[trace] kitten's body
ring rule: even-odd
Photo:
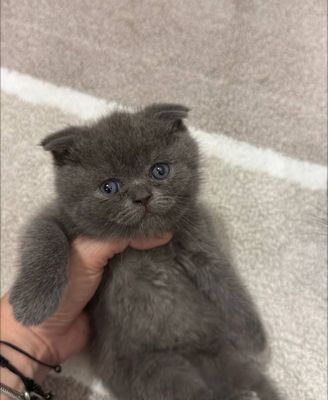
[[[147,251],[127,250],[113,259],[90,306],[95,335],[92,345],[93,362],[97,372],[104,382],[117,396],[119,400],[212,400],[249,399],[275,400],[280,398],[271,384],[263,374],[263,365],[260,360],[266,348],[265,334],[252,302],[226,258],[220,253],[206,213],[198,203],[198,149],[180,120],[186,116],[186,109],[179,106],[153,106],[138,114],[119,113],[82,132],[69,130],[53,135],[42,144],[53,152],[57,166],[57,186],[60,200],[44,211],[28,226],[28,236],[22,250],[23,267],[10,295],[16,317],[27,324],[40,322],[55,311],[65,286],[69,240],[82,233],[97,237],[134,237],[141,234],[147,236],[169,231],[175,232],[172,241],[163,247]],[[108,200],[92,189],[95,182],[102,182],[102,177],[117,177],[120,181],[120,191]],[[165,160],[170,164],[170,174],[165,181],[156,181],[147,173],[152,164]],[[74,186],[82,192],[83,198],[69,187],[76,175],[79,183]],[[41,247],[51,240],[52,247],[48,252]],[[36,297],[41,285],[42,302]],[[47,267],[47,280],[41,260]],[[147,207],[143,202],[147,197]]]
[[[97,372],[120,399],[143,399],[145,383],[142,379],[163,379],[164,374],[173,375],[175,371],[184,370],[188,372],[176,377],[176,386],[182,393],[166,397],[170,399],[227,399],[244,389],[257,390],[258,383],[263,381],[261,359],[266,346],[264,333],[248,296],[224,256],[217,251],[213,258],[213,238],[205,223],[188,230],[185,226],[178,227],[175,236],[169,244],[160,248],[142,252],[131,249],[112,261],[92,305],[92,312],[96,335],[94,343],[93,355]],[[267,382],[267,388],[261,399],[278,399]],[[148,394],[149,398],[157,398],[158,387],[154,384],[154,391]],[[222,291],[229,298],[221,301]],[[200,210],[195,207],[193,214]],[[121,369],[126,370],[122,376]],[[248,314],[244,317],[245,310]]]

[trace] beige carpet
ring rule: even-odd
[[[290,400],[327,400],[327,232],[323,220],[327,219],[326,184],[327,131],[326,123],[326,2],[322,0],[288,1],[241,0],[167,1],[63,1],[4,0],[2,7],[2,64],[3,68],[1,125],[2,133],[2,245],[1,290],[9,287],[14,275],[18,235],[22,225],[30,214],[51,196],[53,179],[50,158],[37,145],[42,137],[68,123],[74,123],[110,107],[98,98],[133,106],[161,100],[182,102],[192,108],[190,124],[203,130],[192,132],[200,141],[203,154],[204,187],[203,198],[212,210],[218,233],[260,307],[271,336],[273,352],[271,373]],[[94,382],[86,360],[82,356],[66,364],[63,378],[51,378],[48,383],[61,400],[108,399]],[[31,75],[10,75],[8,69]]]

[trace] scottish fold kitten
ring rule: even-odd
[[[42,143],[43,148],[52,153],[55,166],[57,198],[43,209],[27,226],[21,252],[21,269],[9,295],[16,319],[27,325],[38,324],[53,314],[58,306],[67,281],[69,242],[80,233],[103,239],[158,235],[170,231],[174,233],[173,239],[166,246],[146,251],[128,250],[112,259],[99,288],[89,307],[95,334],[91,348],[94,368],[107,387],[121,400],[276,400],[280,398],[271,382],[264,374],[263,356],[267,346],[265,333],[253,302],[230,264],[220,251],[210,225],[210,219],[198,200],[199,182],[199,158],[197,146],[183,121],[187,116],[188,108],[172,104],[154,104],[136,112],[117,112],[89,126],[70,127],[46,137]]]

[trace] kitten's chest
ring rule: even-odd
[[[213,332],[213,324],[216,324],[216,311],[206,298],[202,294],[179,262],[178,248],[171,242],[166,246],[148,251],[129,250],[118,256],[110,262],[100,289],[97,295],[97,301],[93,312],[96,322],[96,329],[108,331],[113,344],[119,340],[123,340],[128,346],[130,352],[144,347],[148,348],[152,346],[158,349],[186,345],[190,337],[204,338],[204,332]]]
[[[135,302],[142,299],[145,292],[149,296],[162,298],[165,297],[171,297],[187,286],[193,287],[192,283],[185,274],[182,266],[178,263],[177,250],[175,245],[171,243],[156,249],[141,251],[130,249],[116,257],[109,265],[109,274],[105,277],[108,288],[111,294],[111,300],[115,303],[120,302],[123,296],[126,299],[131,298]]]

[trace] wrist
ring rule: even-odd
[[[52,363],[53,358],[50,350],[46,343],[31,329],[22,325],[16,321],[12,313],[10,305],[4,297],[1,301],[1,330],[0,334],[1,340],[8,342],[20,348],[37,359],[48,363]],[[41,365],[15,350],[3,344],[0,344],[0,353],[24,375],[34,380],[38,383],[42,383],[48,373],[49,369]],[[24,387],[19,377],[14,374],[5,368],[1,368],[1,382],[16,390],[22,390]]]
[[[0,353],[5,358],[22,374],[26,377],[32,379],[41,385],[48,373],[49,369],[32,360],[26,356],[4,344],[0,344]],[[16,337],[16,335],[2,335],[1,340],[8,342],[25,351],[32,356],[40,360],[46,360],[49,352],[32,337],[28,337],[28,335],[24,335],[24,339],[23,341]],[[13,389],[20,391],[24,391],[24,386],[22,380],[16,375],[6,368],[1,368],[1,382]]]

